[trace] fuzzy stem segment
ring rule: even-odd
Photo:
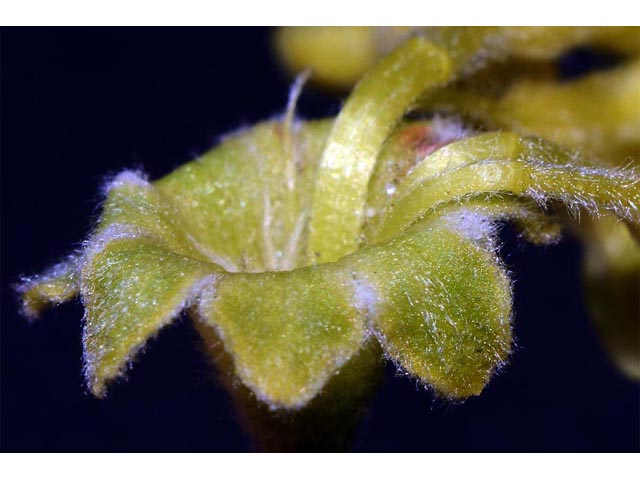
[[[637,223],[639,219],[638,206],[640,202],[640,178],[635,170],[606,169],[575,162],[572,154],[546,143],[502,134],[487,134],[488,139],[491,135],[501,140],[492,143],[487,155],[465,160],[461,158],[449,159],[446,168],[436,174],[429,167],[437,164],[449,151],[457,149],[457,144],[445,147],[417,167],[405,180],[406,185],[399,185],[399,191],[404,192],[397,201],[389,206],[382,219],[375,241],[385,241],[408,228],[416,221],[450,202],[458,202],[476,195],[508,194],[530,198],[544,205],[548,201],[560,201],[573,213],[579,215],[581,208],[592,214],[600,214],[604,210],[610,211],[622,218]],[[472,143],[475,139],[469,139],[465,143]]]

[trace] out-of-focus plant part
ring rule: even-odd
[[[364,72],[372,66],[380,55],[380,51],[376,47],[374,30],[369,27],[322,27],[318,28],[291,28],[279,30],[275,38],[275,46],[283,55],[292,72],[299,72],[310,67],[314,73],[312,81],[342,88],[349,88],[354,85]]]
[[[300,121],[293,112],[300,85],[295,86],[284,118],[264,122],[226,137],[216,148],[153,183],[138,172],[125,171],[106,184],[104,207],[95,231],[80,250],[44,275],[25,279],[21,287],[25,314],[35,317],[48,305],[80,295],[86,312],[83,336],[86,381],[94,395],[103,396],[109,383],[123,374],[145,342],[185,309],[193,319],[207,351],[263,449],[319,448],[346,436],[355,411],[372,391],[379,376],[382,355],[445,398],[462,399],[481,392],[493,373],[505,363],[511,350],[511,291],[509,278],[497,255],[496,221],[512,220],[526,238],[538,243],[557,242],[560,222],[546,208],[552,205],[579,214],[640,226],[640,175],[636,169],[600,165],[570,149],[529,135],[538,131],[533,113],[531,132],[514,124],[514,132],[481,132],[445,117],[411,120],[404,113],[440,93],[453,97],[454,83],[485,64],[495,50],[544,59],[580,39],[621,46],[626,51],[627,30],[562,30],[555,33],[488,28],[482,29],[391,30],[388,53],[361,78],[336,119]],[[284,30],[277,44],[305,64],[294,39],[312,42],[313,59],[326,68],[319,80],[335,78],[346,85],[379,54],[367,47],[371,29],[342,30]],[[627,261],[612,253],[588,272],[616,270],[621,280],[628,276]],[[321,52],[337,42],[351,42],[351,65],[341,65],[340,56]],[[595,80],[574,95],[581,98],[606,89],[607,80]],[[573,112],[569,94],[553,90],[549,95]],[[481,114],[485,121],[499,108],[492,97]],[[587,130],[588,116],[579,109],[574,118],[579,128]],[[619,290],[596,283],[605,301]],[[610,248],[593,233],[593,251]],[[631,349],[625,344],[620,359],[633,363]],[[615,349],[624,340],[606,332]],[[610,118],[628,114],[624,106]],[[502,116],[513,117],[509,106]]]
[[[559,82],[553,78],[543,79],[522,77],[500,92],[483,91],[479,84],[471,87],[471,79],[466,79],[458,84],[431,94],[420,100],[421,108],[443,112],[454,112],[484,123],[491,128],[515,130],[524,134],[541,136],[562,145],[587,152],[610,164],[623,165],[636,158],[640,148],[640,60],[633,60],[619,67],[587,75],[573,81]]]
[[[479,53],[477,67],[483,66],[484,60],[512,57],[531,60],[551,60],[574,46],[590,45],[624,54],[637,54],[640,50],[637,27],[287,27],[276,31],[275,44],[282,61],[291,72],[299,72],[309,67],[314,73],[315,82],[334,88],[350,88],[382,56],[388,53],[409,37],[416,34],[426,37],[436,44],[456,45],[450,51],[452,56],[464,56],[466,52]]]
[[[501,129],[545,138],[563,146],[580,151],[604,165],[627,167],[637,165],[640,155],[640,30],[636,27],[377,27],[358,27],[360,48],[367,51],[367,60],[381,55],[406,37],[417,33],[441,43],[442,39],[461,38],[464,52],[474,43],[479,52],[461,75],[441,88],[429,90],[414,106],[417,111],[446,113],[461,116],[475,126],[490,130]],[[625,225],[608,216],[600,222],[593,220],[573,229],[585,242],[585,286],[589,306],[607,347],[624,372],[636,378],[640,377],[640,337],[637,333],[640,322],[640,304],[636,298],[640,287],[640,268],[637,261],[640,249]],[[616,55],[618,66],[584,75],[569,81],[559,78],[554,60],[575,47],[589,47]],[[278,48],[285,65],[322,70],[324,66],[304,57],[305,45],[315,43],[318,36],[329,34],[322,28],[285,28],[278,32]],[[348,87],[350,81],[320,74],[318,81],[334,87]],[[351,27],[341,28],[337,39],[354,35]],[[627,343],[610,340],[617,335]],[[358,76],[354,70],[351,82]],[[610,245],[605,252],[603,245]]]
[[[614,217],[608,217],[597,220],[588,219],[581,225],[585,246],[584,278],[586,299],[597,328],[611,356],[622,371],[632,378],[640,381],[640,355],[638,343],[640,342],[640,250],[637,236],[635,239],[628,225],[620,222]]]

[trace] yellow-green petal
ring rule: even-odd
[[[385,244],[365,248],[349,259],[362,303],[367,309],[372,327],[388,355],[405,370],[447,397],[462,398],[479,394],[495,369],[505,361],[510,351],[511,341],[510,315],[511,311],[511,296],[508,278],[500,266],[493,252],[485,250],[475,242],[456,230],[456,222],[452,220],[449,225],[442,223],[418,232],[406,234]]]
[[[273,121],[265,122],[227,137],[221,144],[198,159],[184,165],[154,184],[164,198],[171,201],[185,231],[198,243],[199,249],[209,260],[222,266],[228,271],[245,271],[288,270],[300,264],[307,264],[306,249],[300,247],[305,239],[315,172],[332,121],[308,122],[293,121],[291,132],[285,135],[284,129],[289,124]],[[290,139],[293,145],[285,145],[284,138]]]
[[[320,267],[309,267],[287,272],[270,272],[250,274],[232,274],[224,277],[206,293],[199,308],[200,316],[210,325],[216,328],[227,350],[233,358],[236,374],[255,394],[258,398],[274,407],[298,408],[304,405],[320,391],[331,376],[359,350],[365,339],[364,317],[354,304],[351,279],[332,264]]]
[[[200,243],[185,227],[184,222],[179,210],[169,198],[165,197],[155,185],[149,182],[139,172],[123,171],[107,184],[105,189],[106,197],[98,224],[93,235],[99,235],[115,225],[121,226],[125,225],[132,226],[141,234],[151,238],[171,251],[202,260],[208,260]]]
[[[218,269],[211,265],[172,252],[148,237],[142,236],[135,230],[125,226],[116,225],[91,239],[82,269],[82,283],[81,292],[85,310],[85,324],[83,334],[85,369],[85,376],[90,389],[97,396],[104,396],[106,383],[121,375],[138,350],[161,328],[171,322],[189,302],[194,300],[203,283],[211,279]]]
[[[18,286],[18,290],[22,298],[22,305],[23,313],[29,318],[37,318],[41,312],[51,305],[56,305],[70,300],[76,296],[79,290],[79,274],[77,257],[74,255],[68,258],[63,262],[57,264],[42,274],[31,277],[22,278],[22,283]]]

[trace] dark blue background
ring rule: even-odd
[[[196,347],[197,338],[184,317],[153,340],[128,376],[129,380],[113,387],[109,399],[100,401],[86,394],[81,381],[81,306],[75,303],[50,311],[37,323],[29,324],[17,314],[18,304],[10,286],[23,273],[35,273],[48,266],[86,236],[98,212],[98,190],[105,176],[126,168],[141,166],[155,179],[214,145],[218,135],[283,111],[290,81],[278,69],[269,46],[269,31],[237,28],[177,29],[6,29],[2,30],[2,388],[1,393],[2,451],[245,451],[249,442],[236,422],[224,391],[215,383]],[[522,245],[508,229],[504,232],[503,258],[515,276],[516,347],[509,366],[492,381],[481,396],[456,405],[442,402],[407,378],[396,376],[392,367],[356,437],[355,451],[639,451],[639,385],[625,379],[609,364],[587,319],[579,284],[580,247],[572,238],[551,249]],[[306,89],[300,104],[301,113],[309,118],[337,113],[340,99]],[[565,62],[569,69],[582,70],[586,61],[579,55]]]

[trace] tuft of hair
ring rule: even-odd
[[[469,240],[489,251],[495,251],[497,240],[498,225],[495,219],[489,216],[484,213],[465,208],[461,208],[445,215],[443,219],[449,228]]]
[[[369,318],[375,317],[377,314],[377,306],[380,300],[380,296],[375,287],[365,280],[364,279],[354,278],[353,281],[353,299],[355,308],[364,313]]]
[[[475,131],[464,123],[460,117],[448,115],[435,114],[431,121],[431,126],[433,134],[435,138],[435,143],[440,144],[447,144],[473,135]]]
[[[105,197],[113,190],[121,187],[125,185],[133,185],[146,188],[146,187],[150,187],[148,176],[140,170],[124,170],[113,177],[107,180],[103,186],[102,191]]]

